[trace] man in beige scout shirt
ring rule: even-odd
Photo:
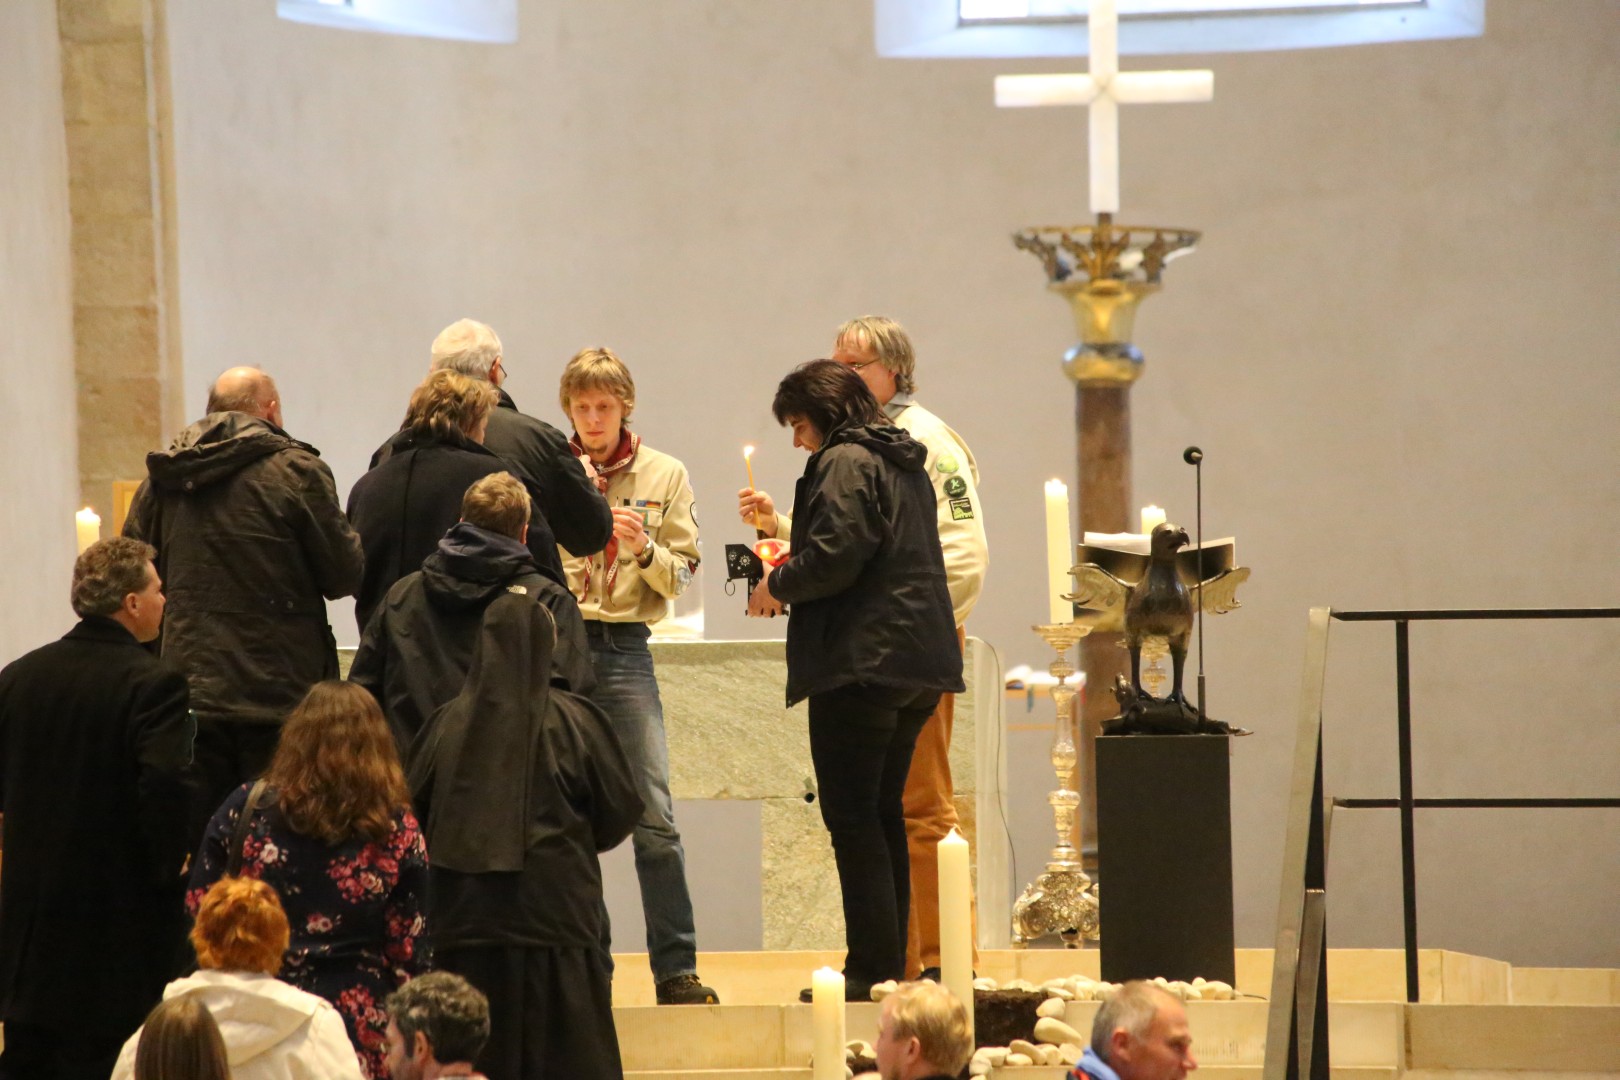
[[[610,719],[635,771],[646,809],[632,836],[647,932],[647,945],[659,1004],[716,1004],[719,998],[696,975],[696,935],[681,840],[673,815],[662,707],[648,644],[649,624],[667,616],[670,602],[688,587],[699,562],[692,490],[684,464],[645,445],[627,428],[635,403],[634,383],[626,366],[607,348],[582,350],[568,364],[561,379],[560,400],[575,429],[571,442],[575,455],[589,458],[613,516],[613,535],[602,553],[582,557],[560,548],[569,585],[584,618],[598,685],[591,697]]]

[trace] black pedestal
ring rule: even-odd
[[[1235,982],[1230,798],[1229,735],[1140,735],[1098,737],[1096,745],[1097,817],[1102,979],[1112,982],[1159,977],[1187,981],[1197,978]]]

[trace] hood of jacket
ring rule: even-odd
[[[298,441],[271,423],[245,413],[232,411],[211,414],[184,429],[166,450],[150,452],[147,456],[147,467],[153,484],[162,490],[192,491],[228,480],[248,465],[286,449],[300,448],[318,456],[314,448]]]
[[[902,471],[921,472],[926,468],[927,448],[912,438],[904,429],[886,424],[848,426],[835,431],[827,439],[822,450],[846,443],[856,443],[883,457]]]
[[[164,990],[164,999],[195,994],[209,1010],[219,1027],[227,1049],[229,1063],[234,1069],[273,1050],[288,1039],[301,1032],[320,1009],[330,1006],[320,998],[291,986],[268,974],[204,970],[169,984]]]
[[[447,610],[459,610],[484,607],[517,576],[540,573],[527,546],[513,538],[464,522],[457,522],[440,541],[437,550],[422,563],[422,586],[431,604]]]

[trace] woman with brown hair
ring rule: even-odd
[[[201,966],[199,972],[168,984],[163,1001],[124,1045],[111,1080],[285,1080],[290,1077],[320,1077],[324,1080],[357,1080],[362,1074],[340,1016],[327,1001],[276,979],[289,937],[288,920],[274,890],[259,880],[231,877],[217,882],[201,898],[191,936]]]
[[[228,871],[234,846],[239,843],[241,876],[265,880],[279,892],[292,929],[282,978],[332,1003],[342,1015],[366,1077],[386,1077],[386,997],[423,967],[417,945],[423,933],[427,866],[425,846],[414,815],[392,735],[375,700],[365,689],[348,683],[329,681],[316,684],[286,721],[260,797],[240,831],[237,827],[253,789],[246,785],[231,795],[213,816],[193,869],[186,902],[194,915],[207,889]]]

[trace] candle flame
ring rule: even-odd
[[[745,458],[750,457],[755,450],[754,445],[745,445],[743,451]]]

